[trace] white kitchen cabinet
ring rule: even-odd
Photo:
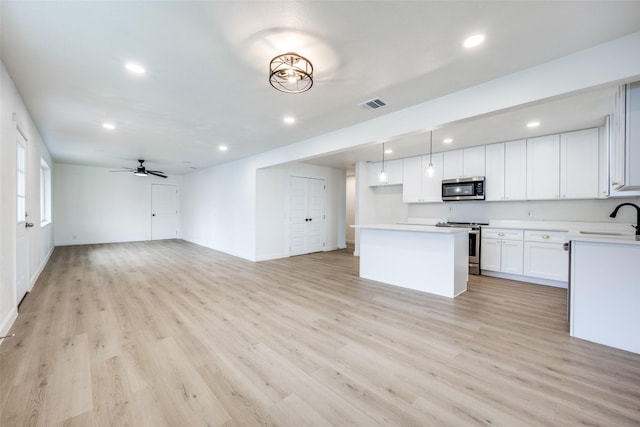
[[[379,178],[382,167],[382,162],[368,163],[368,185],[371,186],[399,185],[403,184],[403,159],[384,161],[384,168],[387,175],[387,181],[384,183],[380,182]]]
[[[422,176],[423,202],[442,202],[443,157],[443,153],[434,153],[432,156],[432,162],[434,170],[433,176],[429,177],[426,170],[430,160],[430,156],[428,155],[423,156],[423,164],[424,166]]]
[[[481,270],[485,270],[513,274],[522,275],[523,271],[523,230],[511,229],[482,228],[481,251]]]
[[[460,178],[464,176],[464,151],[462,149],[449,151],[443,153],[443,179],[451,179]]]
[[[403,203],[414,203],[419,202],[422,197],[422,177],[424,173],[422,169],[422,156],[407,158],[403,159]]]
[[[612,189],[622,192],[633,190],[640,190],[640,82],[635,82],[621,87],[616,101],[618,107],[613,119],[613,128],[610,152],[610,177]]]
[[[527,178],[527,140],[517,140],[505,143],[505,181],[504,200],[526,200]]]
[[[599,132],[597,128],[576,131],[560,134],[560,197],[564,199],[594,199],[599,197]]]
[[[527,139],[527,200],[559,199],[560,164],[560,139],[558,134]]]
[[[524,237],[524,264],[523,275],[528,276],[564,282],[568,282],[568,252],[564,250],[563,245],[565,241],[566,232],[533,230],[526,230]]]
[[[485,176],[486,200],[490,201],[503,200],[526,200],[526,140],[518,140],[505,143],[486,145]]]
[[[463,149],[463,176],[468,177],[485,176],[485,145],[481,146],[473,147]]]
[[[431,178],[425,173],[430,160],[430,155],[418,157],[407,158],[403,160],[403,203],[410,203],[442,202],[441,193],[442,169],[442,153],[435,153],[432,157],[432,161],[434,168],[434,174]]]
[[[498,143],[496,144],[487,145],[485,149],[486,157],[485,164],[486,168],[485,177],[485,200],[490,201],[505,200],[505,143]]]
[[[443,153],[443,179],[452,179],[466,177],[485,176],[485,146],[479,146],[462,149],[449,151]]]

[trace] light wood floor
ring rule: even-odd
[[[32,293],[25,299],[12,332],[18,334],[0,345],[0,426],[8,426],[324,426],[545,425],[638,426],[640,422],[640,356],[568,337],[565,315],[565,290],[483,277],[471,277],[469,291],[454,301],[359,279],[357,259],[345,251],[316,254],[269,262],[251,263],[181,241],[58,247]]]

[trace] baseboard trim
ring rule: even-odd
[[[513,274],[481,270],[481,275],[486,276],[501,278],[517,281],[530,283],[554,287],[567,289],[568,285],[567,282],[564,282],[540,278],[536,278],[527,276]]]
[[[30,280],[29,292],[30,291],[31,291],[37,280],[42,272],[46,266],[55,248],[56,247],[52,247],[45,257],[36,271],[32,276]]]

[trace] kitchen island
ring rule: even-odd
[[[385,225],[356,225],[360,230],[360,277],[402,287],[452,298],[456,297],[467,290],[468,272],[469,240],[467,228],[442,228],[425,225],[383,224]]]
[[[625,236],[586,234],[578,234],[568,235],[571,242],[571,270],[569,294],[570,302],[569,307],[570,335],[579,338],[640,354],[640,309],[640,281],[638,273],[638,263],[640,259],[640,242],[633,236]]]

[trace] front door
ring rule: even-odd
[[[27,139],[16,125],[16,207],[17,205],[16,220],[17,225],[16,234],[16,304],[20,303],[29,290],[28,229],[34,225],[30,220],[27,210],[27,150],[28,148]]]
[[[177,238],[178,232],[178,191],[176,185],[152,184],[152,240],[169,239],[173,239]]]

